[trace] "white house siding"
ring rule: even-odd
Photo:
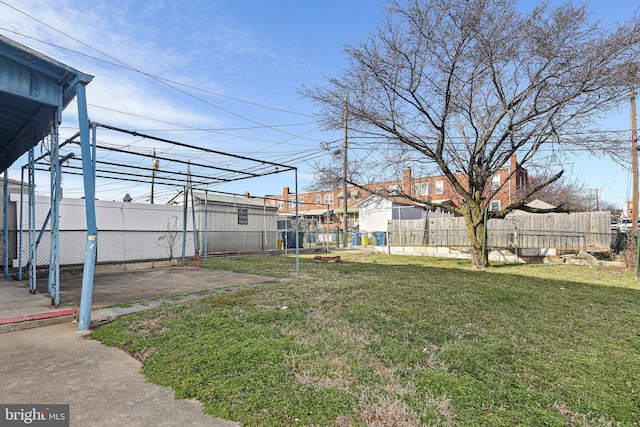
[[[361,232],[376,232],[387,231],[388,221],[392,219],[392,213],[393,203],[389,200],[374,196],[370,196],[358,205],[359,211],[359,227]]]
[[[360,231],[365,232],[375,232],[388,231],[389,222],[393,220],[408,220],[424,218],[425,212],[421,207],[411,206],[398,203],[376,196],[371,196],[358,204],[360,220],[359,221]]]

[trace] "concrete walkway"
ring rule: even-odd
[[[68,306],[52,307],[50,298],[40,293],[30,294],[27,286],[18,281],[0,278],[0,333],[60,323],[68,323],[74,320],[74,309]]]
[[[4,404],[70,404],[70,426],[140,427],[155,426],[206,426],[221,427],[238,426],[234,423],[214,418],[204,413],[201,403],[190,400],[175,400],[173,389],[146,383],[140,371],[141,363],[120,349],[107,347],[83,334],[77,332],[77,323],[68,323],[4,333],[0,333],[0,402]]]
[[[0,277],[0,404],[70,404],[70,426],[82,427],[87,426],[204,426],[221,427],[238,426],[234,423],[206,415],[200,402],[189,400],[175,400],[173,389],[146,383],[140,371],[141,363],[120,349],[107,347],[89,338],[88,333],[79,333],[74,318],[74,308],[66,307],[52,308],[50,298],[41,293],[29,294],[27,285]],[[202,275],[203,269],[180,269],[181,273],[189,275],[190,279],[178,280],[165,270],[144,275],[146,281],[154,282],[154,287],[132,282],[136,276],[108,275],[102,278],[111,289],[117,285],[116,277],[131,287],[147,289],[137,298],[152,297],[155,292],[164,295],[162,282],[188,282],[198,292],[157,298],[123,306],[95,309],[91,315],[92,324],[101,324],[128,313],[149,309],[167,302],[173,303],[217,293],[252,287],[274,279],[261,276],[243,275],[226,272],[208,273],[208,277],[201,277],[201,283],[192,279]],[[172,286],[171,290],[184,291],[188,289]],[[156,277],[160,272],[166,281]]]

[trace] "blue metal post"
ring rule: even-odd
[[[208,193],[206,189],[205,191],[205,208],[204,229],[204,235],[203,240],[204,240],[203,244],[204,250],[204,259],[205,263],[207,261],[208,239]]]
[[[18,261],[18,281],[22,281],[22,259],[23,237],[23,203],[24,181],[24,167],[22,167],[21,170],[20,200],[19,215],[19,238]]]
[[[29,171],[28,198],[29,210],[28,214],[29,236],[29,289],[31,293],[36,293],[36,264],[37,260],[35,236],[35,180],[34,157],[34,150],[32,146],[29,151],[28,160],[29,158]]]
[[[97,239],[97,230],[95,206],[95,159],[92,159],[92,154],[89,130],[89,124],[85,86],[84,81],[75,83],[77,98],[82,161],[85,198],[85,205],[87,229],[87,234],[81,296],[78,331],[86,331],[90,327],[94,275]]]
[[[3,235],[4,249],[4,277],[7,278],[9,277],[9,246],[8,213],[8,169],[5,169],[4,173],[3,184],[3,205],[4,209],[3,216],[4,231]]]
[[[59,215],[61,176],[61,166],[59,156],[58,121],[51,126],[51,146],[50,150],[51,164],[51,175],[52,179],[51,186],[51,230],[49,280],[49,292],[51,296],[51,304],[56,307],[59,306],[59,266],[60,262],[59,249]]]
[[[55,291],[55,299],[54,303],[57,308],[59,306],[60,278],[60,229],[59,231],[60,223],[60,208],[61,190],[62,170],[62,166],[59,159],[59,143],[58,126],[56,125],[55,137],[56,153],[56,173],[55,200],[54,208],[55,206],[55,213],[54,220],[52,223],[52,229],[55,234],[51,239],[54,243],[55,261],[55,282],[56,286]]]
[[[42,236],[43,236],[47,226],[52,214],[51,209],[49,211],[38,234],[38,236],[35,242],[36,249],[37,249],[41,240]]]
[[[40,239],[44,232],[49,219],[50,219],[54,208],[55,188],[55,177],[56,173],[54,165],[55,160],[54,147],[55,144],[53,139],[54,127],[51,123],[50,130],[50,148],[49,152],[50,162],[50,209],[46,220],[42,227],[38,238],[36,244],[39,245]],[[53,235],[53,227],[51,227],[50,252],[48,283],[48,291],[52,298],[54,294],[52,290],[54,286],[55,275],[53,270],[55,263],[55,259]]]

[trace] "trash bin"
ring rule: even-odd
[[[283,240],[278,239],[277,242],[277,248],[278,250],[282,250],[284,246],[284,244]]]
[[[361,243],[361,234],[356,232],[352,233],[352,240],[353,246],[359,246]]]
[[[362,245],[364,246],[368,246],[370,244],[370,240],[368,236],[367,235],[363,235],[362,240]]]
[[[308,239],[309,243],[315,243],[315,233],[311,232],[310,234],[309,232]]]
[[[377,246],[382,246],[386,245],[386,233],[384,232],[375,232],[375,241]]]
[[[291,229],[282,231],[282,238],[285,243],[286,241],[286,248],[289,249],[296,248],[296,244],[298,248],[303,248],[303,240],[304,234],[301,230],[297,232],[297,239],[293,229],[292,231]]]

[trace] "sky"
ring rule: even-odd
[[[328,76],[337,76],[346,65],[342,50],[345,45],[364,39],[382,19],[385,0],[118,0],[59,0],[55,2],[36,0],[0,0],[0,34],[95,77],[87,87],[88,113],[92,121],[132,130],[219,151],[297,167],[298,188],[302,192],[314,177],[312,162],[325,155],[320,145],[341,141],[341,131],[324,131],[313,118],[317,108],[299,93],[301,88],[322,85]],[[606,200],[621,207],[629,197],[630,173],[611,159],[578,156],[568,160],[564,166],[568,176],[579,181]],[[256,196],[282,194],[283,187],[295,188],[297,175],[290,171],[216,186],[211,189],[241,194],[247,191]],[[149,200],[150,185],[99,180],[95,186],[98,199],[121,201],[128,192],[137,203]],[[590,3],[594,16],[608,22],[626,20],[638,6],[636,1],[626,0],[612,2],[599,0]],[[156,148],[153,143],[116,134],[99,134],[98,139],[104,143],[151,150]],[[64,112],[60,132],[61,141],[77,132],[77,106],[74,101]],[[602,121],[604,129],[630,129],[628,104]],[[62,183],[64,197],[83,197],[80,178],[65,175]],[[180,190],[175,187],[157,186],[154,192],[156,203],[167,201]],[[36,176],[38,193],[47,194],[49,175]],[[27,160],[21,159],[8,170],[11,179],[20,179],[20,168]],[[158,147],[168,157],[187,154]],[[520,8],[532,7],[533,2],[519,1]]]

